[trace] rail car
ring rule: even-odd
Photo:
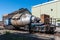
[[[20,29],[29,30],[30,33],[32,33],[32,31],[40,31],[47,32],[51,32],[52,33],[53,32],[54,34],[55,28],[56,27],[51,25],[53,24],[47,23],[46,22],[44,23],[40,20],[42,19],[33,15],[26,9],[24,9],[25,11],[23,13],[23,11],[14,15],[10,18],[8,19],[9,23],[8,21],[9,25],[13,25],[12,26],[16,28],[14,29]],[[46,16],[46,18],[47,18],[47,17]]]

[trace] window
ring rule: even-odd
[[[53,9],[50,10],[53,11]]]

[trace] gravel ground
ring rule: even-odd
[[[39,37],[38,39],[38,36],[33,34],[29,34],[28,32],[17,31],[13,30],[15,31],[11,30],[0,30],[0,40],[50,40],[47,38],[40,37],[42,38]],[[6,33],[6,32],[11,32],[7,34]]]
[[[26,35],[30,35],[28,34],[3,34],[5,35],[0,35],[0,40],[45,40],[43,39],[39,39],[34,37],[24,36]]]
[[[29,32],[25,32],[14,30],[0,30],[0,40],[56,40],[60,40],[60,37],[51,35],[49,36],[46,35],[48,37],[42,37],[45,35],[38,34],[39,33],[33,34],[29,34]],[[57,27],[56,30],[58,32],[60,32],[60,28]],[[10,32],[11,33],[7,35],[6,33],[5,35],[6,31]],[[51,39],[51,38],[52,38],[53,39]]]
[[[56,30],[54,31],[60,32],[60,27],[56,27]]]
[[[29,32],[22,31],[12,30],[0,30],[0,40],[60,40],[60,37],[51,35],[50,36],[43,34],[36,33],[32,34],[29,34]],[[6,33],[6,32],[11,32],[7,34]]]

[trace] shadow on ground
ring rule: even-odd
[[[47,39],[37,38],[37,35],[36,37],[32,37],[32,35],[28,33],[8,33],[6,34],[0,35],[0,40],[49,40]]]

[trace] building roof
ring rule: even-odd
[[[60,1],[58,0],[53,0],[55,1],[51,1],[44,3],[33,6],[34,7],[36,7],[48,4]]]

